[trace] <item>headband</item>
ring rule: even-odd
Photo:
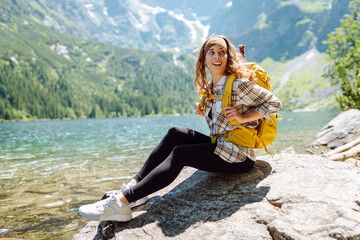
[[[217,36],[209,38],[205,45],[204,50],[204,54],[206,55],[209,49],[215,45],[218,45],[222,47],[227,50],[227,44],[225,40],[222,37]]]

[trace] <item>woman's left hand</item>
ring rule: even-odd
[[[204,117],[204,113],[203,109],[198,102],[197,104],[196,102],[196,108],[197,114]]]
[[[242,114],[240,114],[238,110],[233,106],[226,106],[224,110],[225,116],[227,119],[229,121],[233,119],[240,124],[243,124],[247,122]]]

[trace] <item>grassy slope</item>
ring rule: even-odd
[[[302,55],[293,59],[286,61],[275,61],[269,58],[263,60],[260,64],[263,68],[267,70],[272,80],[271,81],[273,92],[282,100],[283,106],[282,110],[293,110],[301,108],[311,110],[338,109],[339,107],[335,101],[335,95],[338,90],[337,86],[331,86],[330,82],[322,76],[323,70],[323,66],[327,64],[323,54],[317,53],[310,59],[297,68],[300,60],[301,62],[309,53],[308,51]],[[288,73],[288,80],[284,86],[280,89],[280,80]],[[296,69],[293,71],[290,69]]]

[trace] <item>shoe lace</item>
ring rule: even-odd
[[[99,201],[95,203],[96,210],[97,209],[102,209],[106,208],[109,204],[111,199],[111,196],[107,198]]]

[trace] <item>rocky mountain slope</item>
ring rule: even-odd
[[[323,0],[309,1],[262,0],[248,1],[243,0],[237,1],[217,0],[210,3],[204,0],[193,1],[129,0],[122,1],[118,0],[65,0],[61,1],[49,0],[26,1],[22,0],[2,0],[2,16],[6,18],[9,12],[24,13],[30,16],[34,20],[61,33],[65,33],[86,39],[91,39],[117,46],[124,47],[146,49],[152,51],[164,50],[188,52],[200,47],[206,36],[214,34],[222,34],[230,37],[237,44],[248,44],[249,53],[255,60],[260,61],[268,57],[278,60],[282,58],[290,59],[303,53],[315,47],[320,51],[324,50],[322,43],[328,33],[340,25],[339,20],[346,13],[349,0],[341,1],[337,0],[327,1]]]
[[[13,14],[15,12],[19,14],[24,13],[30,16],[33,20],[58,32],[71,35],[85,39],[91,39],[116,46],[141,49],[147,49],[152,51],[167,50],[185,50],[190,51],[197,45],[201,44],[208,34],[208,27],[200,23],[195,17],[185,18],[183,13],[171,11],[158,6],[152,7],[137,0],[127,0],[123,1],[113,0],[102,0],[98,1],[92,0],[65,0],[61,1],[47,0],[30,1],[20,0],[16,0],[12,1],[2,0],[3,17]]]
[[[233,4],[231,8],[225,9],[218,21],[223,23],[224,29],[217,25],[212,25],[210,32],[220,32],[226,34],[237,44],[244,44],[248,46],[248,56],[257,61],[261,61],[266,58],[269,57],[277,61],[291,59],[311,49],[315,48],[321,52],[327,48],[322,42],[327,38],[327,34],[340,25],[340,20],[348,10],[349,0],[343,1],[280,1],[276,0],[266,1],[259,0],[251,4],[247,1],[238,1]],[[260,7],[254,9],[255,4]]]

